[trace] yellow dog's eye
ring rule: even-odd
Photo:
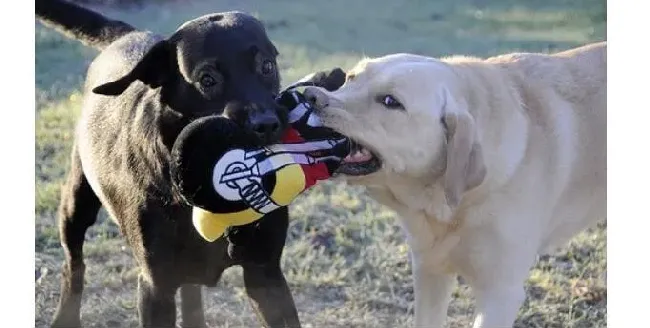
[[[404,109],[403,105],[392,96],[390,95],[385,95],[379,98],[382,105],[383,105],[387,108],[392,109]]]

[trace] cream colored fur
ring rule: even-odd
[[[349,79],[339,90],[331,93],[319,88],[307,88],[306,95],[315,97],[323,123],[353,138],[377,154],[384,161],[381,171],[362,177],[347,177],[348,182],[365,185],[372,196],[398,213],[410,244],[414,278],[416,327],[443,327],[456,274],[462,275],[470,285],[477,300],[474,327],[511,327],[525,298],[524,283],[537,255],[552,247],[560,246],[572,236],[606,217],[606,41],[551,55],[517,53],[486,59],[454,57],[439,60],[410,54],[397,54],[361,61],[348,73]],[[387,109],[378,101],[388,93],[403,104],[405,110]]]

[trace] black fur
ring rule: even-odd
[[[138,308],[140,324],[145,327],[174,327],[176,319],[174,296],[180,286],[181,292],[183,327],[205,327],[200,285],[215,286],[225,268],[235,265],[242,265],[246,290],[266,326],[280,327],[300,325],[294,303],[280,266],[288,222],[288,209],[282,208],[249,225],[228,230],[226,237],[211,243],[204,241],[192,226],[189,207],[174,193],[169,176],[170,150],[179,132],[194,119],[210,115],[224,115],[252,132],[252,143],[267,144],[277,141],[287,121],[285,110],[274,102],[280,83],[276,67],[276,49],[269,40],[260,22],[251,16],[236,12],[207,15],[188,22],[168,38],[137,30],[131,26],[67,2],[36,0],[37,18],[83,42],[103,50],[90,66],[86,79],[84,104],[72,153],[70,171],[61,192],[59,216],[60,238],[65,254],[59,304],[52,327],[80,327],[80,308],[85,268],[82,249],[86,230],[94,223],[99,209],[103,205],[119,225],[141,270],[138,280]]]
[[[65,1],[39,0],[35,0],[35,4],[38,18],[45,25],[59,31],[69,37],[78,40],[88,46],[100,49],[104,48],[120,37],[128,33],[137,30],[132,26],[123,22],[109,19],[99,14]]]

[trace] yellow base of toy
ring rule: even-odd
[[[198,207],[193,207],[192,218],[193,224],[196,229],[203,238],[210,242],[214,241],[220,237],[229,226],[239,226],[251,223],[261,218],[264,214],[256,211],[251,208],[238,212],[228,213],[213,213],[202,209]],[[278,205],[285,206],[291,203],[305,188],[305,178],[304,173],[300,165],[289,165],[276,172],[276,184],[271,195],[271,199]]]

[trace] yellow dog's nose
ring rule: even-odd
[[[304,93],[305,98],[317,109],[322,109],[329,106],[329,97],[324,89],[317,87],[310,86],[305,88]]]

